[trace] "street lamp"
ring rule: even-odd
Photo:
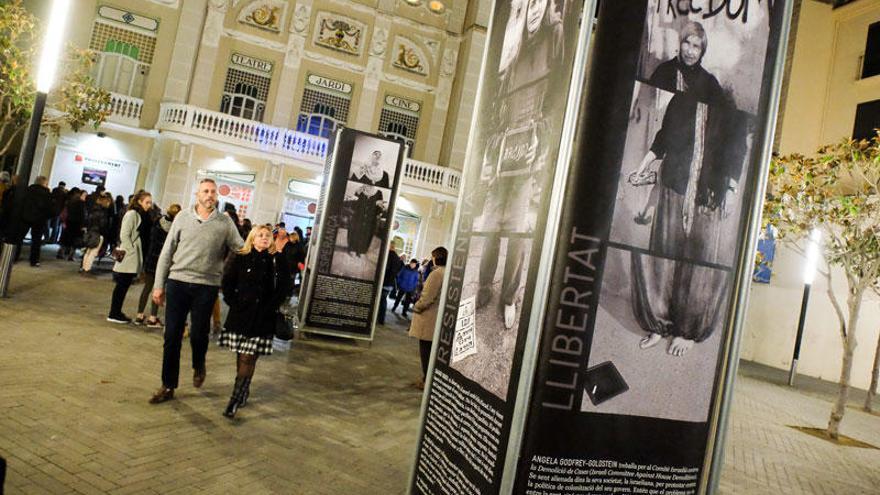
[[[821,233],[819,229],[814,228],[811,233],[806,255],[806,261],[804,268],[803,275],[804,287],[796,338],[789,376],[789,385],[793,387],[796,374],[803,334],[808,303],[810,294],[811,286],[814,280],[819,256],[819,244],[821,240]]]
[[[37,142],[48,93],[54,83],[71,0],[53,0],[48,24],[45,32],[37,75],[36,84],[37,93],[30,123],[20,156],[17,169],[18,181],[15,192],[13,214],[19,216],[30,178]],[[6,297],[11,273],[16,244],[11,244],[7,238],[0,254],[0,297]]]

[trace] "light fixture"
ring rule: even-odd
[[[812,284],[814,280],[819,256],[819,245],[821,238],[821,230],[814,228],[811,233],[806,255],[806,262],[804,266],[803,277],[804,283],[808,285]]]
[[[234,157],[230,155],[226,155],[224,159],[226,163],[234,163],[235,161]]]
[[[50,19],[45,34],[40,61],[36,87],[38,92],[48,93],[54,82],[60,55],[62,41],[70,5],[70,0],[54,0],[50,15]]]
[[[422,0],[404,0],[405,2],[406,3],[411,6],[419,6],[422,2]]]
[[[446,6],[442,1],[438,0],[430,0],[428,4],[428,8],[432,12],[436,14],[443,14],[446,10]]]

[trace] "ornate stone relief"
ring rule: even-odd
[[[295,36],[290,38],[285,56],[284,65],[288,67],[293,67],[298,66],[303,55],[305,43],[305,39],[301,37]]]
[[[238,22],[249,25],[272,32],[280,32],[285,18],[288,4],[286,0],[256,0],[244,7],[240,12],[238,18]]]
[[[455,73],[458,52],[452,48],[447,48],[444,52],[443,59],[441,65],[441,76],[452,77]]]
[[[374,90],[378,89],[382,74],[383,61],[381,58],[371,57],[367,65],[364,81],[364,88]]]
[[[363,53],[363,48],[366,31],[366,25],[353,19],[330,12],[319,12],[316,17],[314,42],[318,45],[349,54],[359,56]]]
[[[393,57],[392,65],[406,71],[417,74],[427,76],[429,71],[427,67],[429,63],[424,50],[411,40],[401,36],[397,36],[394,43],[395,49]]]
[[[311,6],[300,4],[296,8],[292,25],[293,31],[300,34],[305,34],[306,30],[308,29],[311,12]]]
[[[385,52],[387,48],[388,38],[388,30],[381,28],[374,28],[372,39],[371,50],[371,54],[375,56],[382,56]]]

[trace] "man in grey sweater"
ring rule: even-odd
[[[193,387],[200,388],[206,377],[205,358],[209,341],[209,329],[211,313],[221,282],[224,258],[231,251],[238,251],[244,244],[232,219],[217,210],[217,184],[211,179],[203,179],[200,183],[196,195],[197,203],[195,207],[183,210],[176,217],[168,234],[157,264],[153,294],[153,300],[158,304],[167,299],[162,376],[162,387],[150,398],[150,403],[157,404],[172,399],[178,385],[181,347],[186,319],[191,314],[190,344],[192,349]]]

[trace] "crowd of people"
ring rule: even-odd
[[[30,265],[39,267],[42,244],[58,244],[57,258],[80,261],[79,272],[84,276],[93,277],[97,259],[111,258],[114,285],[107,320],[114,323],[144,325],[151,328],[164,328],[163,358],[160,387],[149,399],[154,405],[171,400],[179,384],[181,341],[188,332],[192,354],[193,386],[201,387],[207,376],[205,360],[212,332],[216,334],[218,344],[236,353],[236,377],[224,416],[232,418],[247,402],[258,357],[272,353],[277,313],[282,304],[290,300],[302,282],[312,229],[293,228],[288,232],[285,223],[255,225],[247,218],[239,219],[235,206],[228,203],[219,209],[216,182],[203,178],[198,187],[195,206],[187,209],[173,203],[163,210],[144,189],[129,197],[114,196],[99,185],[92,193],[75,187],[68,190],[63,181],[50,191],[46,177],[39,176],[18,199],[17,178],[0,173],[0,234],[5,242],[16,245],[16,260],[25,239],[30,233]],[[389,297],[394,302],[391,311],[407,319],[410,309],[413,314],[409,334],[419,340],[423,374],[416,385],[423,388],[438,309],[447,251],[441,247],[434,250],[430,259],[420,261],[397,255],[392,242],[386,266],[378,322],[383,325]],[[137,300],[137,312],[133,320],[123,310],[129,289],[137,282],[144,284]],[[224,323],[220,321],[220,296],[229,309]],[[165,305],[165,323],[159,318],[159,309]]]

